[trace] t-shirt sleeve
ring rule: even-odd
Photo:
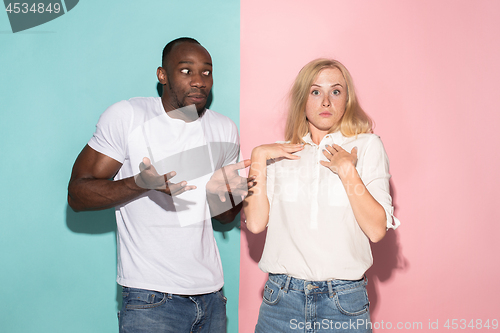
[[[363,157],[363,169],[361,177],[367,189],[377,202],[382,205],[386,213],[387,221],[387,229],[391,228],[395,229],[400,225],[400,221],[393,215],[394,211],[392,204],[392,198],[390,194],[390,186],[389,181],[390,177],[389,170],[389,160],[380,137],[373,135],[367,145]]]
[[[235,124],[230,119],[228,125],[230,129],[228,135],[228,142],[230,143],[229,147],[226,151],[224,160],[223,165],[224,166],[238,162],[240,155],[240,144],[239,139],[238,130]]]
[[[127,139],[130,127],[133,120],[133,109],[128,101],[121,101],[110,106],[100,117],[93,135],[88,144],[91,148],[103,154],[108,156],[121,163],[123,163],[127,154]]]

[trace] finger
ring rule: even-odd
[[[239,190],[235,191],[232,191],[231,194],[233,197],[238,196],[247,196],[248,192],[247,190]]]
[[[139,166],[140,171],[142,172],[142,171],[146,170],[151,167],[151,164],[149,158],[146,157],[145,156]]]
[[[281,148],[286,152],[290,152],[291,153],[299,151],[304,149],[304,146],[303,145],[299,145],[297,146],[285,147]]]
[[[341,152],[339,151],[344,151],[344,149],[340,146],[336,144],[333,144],[332,146],[336,151]]]
[[[173,193],[171,191],[170,194],[172,196],[177,196],[185,192],[195,189],[197,187],[192,188],[192,187],[185,186],[187,187],[182,188],[179,190]]]
[[[257,185],[257,182],[253,181],[254,182],[248,182],[247,184],[247,188],[250,189]]]
[[[331,160],[333,156],[328,150],[324,149],[323,151],[323,155],[329,160],[327,161],[331,161]]]
[[[300,156],[295,155],[288,153],[286,153],[282,156],[292,160],[296,160],[300,159]]]
[[[357,155],[358,149],[359,148],[355,147],[351,150],[351,154],[355,156],[357,159]]]
[[[176,175],[176,172],[174,171],[172,171],[166,174],[164,174],[164,178],[165,182],[167,182]]]
[[[182,181],[182,182],[176,184],[170,183],[168,183],[168,190],[170,191],[170,195],[174,196],[178,195],[187,191],[196,189],[196,186],[192,185],[187,185],[187,183],[186,181]]]
[[[227,172],[230,172],[238,170],[243,169],[251,165],[251,161],[250,159],[246,159],[237,163],[228,165],[222,168],[225,168]]]

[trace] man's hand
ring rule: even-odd
[[[225,166],[220,169],[216,170],[209,181],[206,186],[207,193],[217,195],[222,203],[226,201],[226,194],[229,194],[229,197],[234,196],[247,196],[249,192],[248,190],[255,186],[255,177],[246,178],[238,175],[238,170],[243,169],[250,166],[251,161],[248,159],[238,163]]]
[[[172,183],[168,181],[176,175],[175,171],[173,171],[163,175],[159,175],[154,166],[150,162],[149,158],[145,157],[139,166],[140,173],[134,177],[137,185],[142,188],[156,190],[163,192],[172,196],[175,196],[190,190],[196,189],[196,186],[191,185],[187,185],[187,181],[182,181],[178,183]]]

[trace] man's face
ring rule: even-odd
[[[165,84],[164,95],[162,98],[166,112],[179,108],[194,104],[199,114],[204,110],[213,83],[212,72],[212,61],[209,53],[200,45],[192,43],[182,43],[174,46],[163,67],[158,69],[158,76],[160,83]]]

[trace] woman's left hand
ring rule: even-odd
[[[331,146],[327,145],[323,151],[323,155],[324,154],[328,161],[320,161],[321,165],[326,167],[336,174],[341,175],[347,173],[351,168],[356,166],[357,160],[357,147],[355,147],[351,150],[351,154],[338,145],[334,144]]]

